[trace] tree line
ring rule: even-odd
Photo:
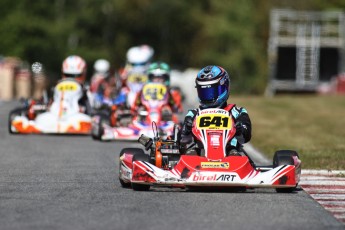
[[[143,44],[148,44],[155,49],[155,60],[162,60],[168,63],[174,68],[182,69],[190,67],[199,68],[211,64],[223,66],[230,74],[232,78],[232,85],[237,92],[254,93],[262,93],[266,85],[268,73],[267,58],[267,43],[269,35],[269,11],[274,8],[290,8],[300,10],[344,10],[345,2],[341,0],[326,1],[320,0],[190,0],[95,0],[1,0],[0,5],[0,55],[7,56],[16,56],[31,63],[41,61],[49,72],[52,78],[58,77],[60,73],[62,60],[68,55],[77,54],[86,59],[91,75],[93,62],[100,57],[110,60],[115,69],[125,64],[125,56],[128,49],[132,46]]]

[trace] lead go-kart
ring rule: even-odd
[[[194,121],[192,131],[194,139],[194,143],[186,148],[185,146],[181,146],[178,140],[178,128],[175,128],[174,136],[167,139],[160,138],[157,134],[152,138],[143,135],[137,140],[149,151],[146,154],[142,148],[125,148],[120,152],[119,161],[119,181],[123,187],[132,187],[133,190],[140,191],[145,191],[149,190],[151,186],[173,187],[191,189],[207,188],[226,189],[239,189],[239,191],[244,191],[248,188],[274,188],[278,192],[293,192],[299,183],[301,171],[301,162],[297,152],[292,150],[280,150],[275,152],[273,159],[273,165],[261,166],[256,165],[246,152],[242,149],[237,155],[229,155],[226,151],[226,145],[231,139],[235,137],[236,131],[233,118],[228,111],[221,109],[206,109],[199,112]]]
[[[67,78],[58,82],[54,89],[54,97],[51,105],[39,103],[33,100],[26,106],[17,108],[11,111],[9,115],[8,125],[9,133],[14,134],[29,134],[33,133],[38,134],[78,134],[89,135],[91,128],[91,117],[83,112],[81,107],[78,102],[83,95],[82,86],[74,79]]]

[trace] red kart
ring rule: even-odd
[[[293,192],[299,182],[301,171],[301,162],[296,151],[288,150],[281,150],[276,152],[273,159],[273,165],[269,166],[259,166],[255,164],[244,150],[239,151],[239,155],[229,155],[226,150],[226,146],[235,136],[236,130],[232,116],[228,111],[221,109],[206,109],[200,111],[194,121],[192,130],[194,139],[194,143],[186,151],[182,151],[177,136],[177,131],[175,128],[175,134],[173,139],[161,139],[157,134],[154,138],[150,138],[143,135],[137,140],[144,146],[146,150],[150,150],[147,155],[141,148],[126,148],[121,151],[119,161],[119,179],[123,187],[131,187],[135,190],[149,190],[150,186],[160,186],[190,188],[198,188],[202,187],[211,188],[239,188],[243,190],[256,187],[275,188],[277,192]]]
[[[93,116],[92,127],[92,137],[97,140],[136,140],[143,134],[150,136],[152,135],[152,121],[157,124],[160,135],[166,137],[172,135],[175,124],[179,123],[177,115],[172,109],[168,103],[169,97],[169,93],[167,88],[164,84],[158,83],[148,83],[143,86],[140,96],[141,106],[135,111],[130,111],[119,106],[113,106],[109,117],[101,114],[97,114]]]

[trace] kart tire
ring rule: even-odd
[[[8,130],[10,134],[19,134],[19,132],[16,132],[12,130],[12,121],[14,117],[18,115],[23,115],[21,114],[27,110],[24,108],[18,108],[16,109],[15,109],[11,111],[10,111],[8,119]]]
[[[144,161],[148,162],[149,160],[149,156],[147,154],[146,155],[142,149],[138,149],[137,153],[134,155],[132,161]],[[136,191],[148,191],[150,189],[150,185],[135,183],[132,182],[131,185],[132,185],[132,189]]]
[[[139,148],[125,148],[121,150],[119,157],[121,158],[122,156],[125,152],[129,153],[133,153],[133,155],[140,154],[145,154],[143,150]],[[119,159],[119,179],[120,183],[123,188],[127,188],[131,187],[131,183],[130,182],[126,182],[120,178],[120,166],[121,162]]]
[[[297,152],[292,150],[280,150],[275,152],[273,160],[273,167],[276,167],[282,165],[294,165],[294,161],[293,157],[295,156],[299,157]],[[279,193],[291,193],[296,190],[297,184],[295,187],[285,188],[276,188],[276,191]]]
[[[101,142],[102,136],[104,133],[104,129],[103,124],[105,124],[110,125],[109,118],[103,114],[98,114],[94,116],[99,116],[99,122],[96,124],[92,124],[92,126],[91,135],[94,140],[100,140]]]

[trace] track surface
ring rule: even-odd
[[[117,159],[121,148],[138,146],[134,143],[118,142],[101,143],[93,141],[89,136],[77,136],[9,135],[7,129],[7,117],[9,110],[14,107],[15,103],[0,103],[0,229],[160,229],[257,229],[344,229],[344,225],[338,221],[327,211],[302,190],[292,194],[278,194],[272,189],[264,189],[250,190],[245,193],[217,192],[190,192],[178,189],[152,189],[148,192],[136,192],[129,189],[122,189],[117,179],[118,163]]]

